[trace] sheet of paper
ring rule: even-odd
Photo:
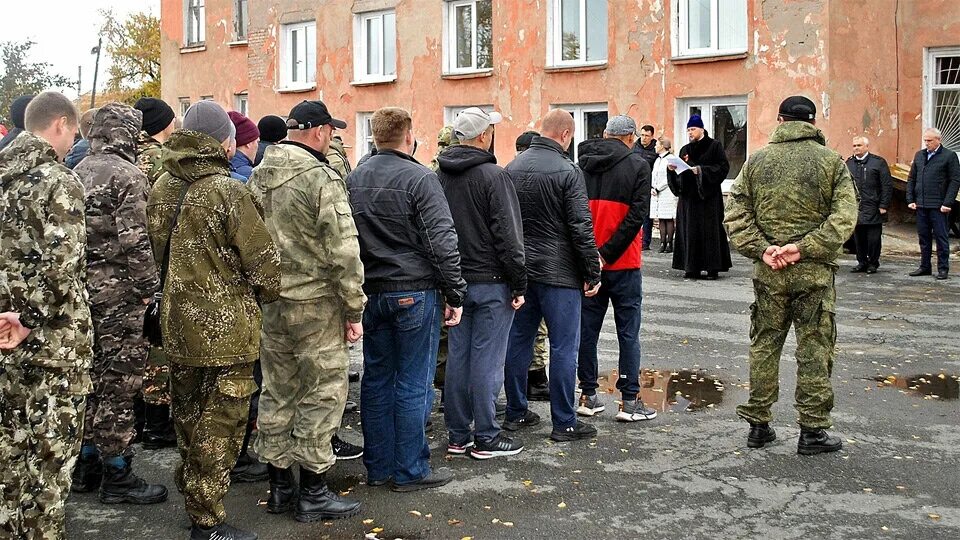
[[[672,165],[676,167],[676,173],[679,174],[691,169],[691,167],[684,161],[676,155],[670,154],[666,156],[667,164]]]

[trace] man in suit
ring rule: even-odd
[[[960,163],[956,153],[941,145],[941,132],[935,128],[927,128],[923,134],[924,148],[917,152],[909,173],[906,194],[906,201],[910,209],[916,211],[921,260],[918,269],[908,274],[913,277],[932,274],[932,242],[935,238],[937,246],[937,280],[948,280],[949,261],[948,215],[960,189]]]

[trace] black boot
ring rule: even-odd
[[[300,471],[300,482],[299,499],[295,515],[295,519],[300,522],[312,522],[324,520],[347,518],[359,514],[361,507],[361,503],[350,499],[342,498],[327,487],[325,480],[325,474],[317,474],[301,466]]]
[[[267,510],[269,513],[282,514],[292,510],[296,507],[297,495],[297,487],[292,470],[290,468],[282,469],[269,464],[267,465],[269,477],[270,493],[267,504]]]
[[[142,437],[143,449],[153,450],[173,447],[177,447],[177,439],[170,413],[169,405],[163,405],[145,404],[145,422]]]
[[[248,422],[245,436],[238,459],[230,474],[231,481],[237,483],[252,483],[266,481],[269,477],[267,466],[251,456],[248,452],[249,444],[253,428],[253,422]]]
[[[831,436],[823,429],[808,428],[801,426],[801,432],[798,443],[798,453],[804,455],[811,455],[839,451],[842,447],[842,442],[839,437]]]
[[[669,241],[667,244],[667,249],[666,247],[665,253],[673,253],[674,249],[673,245],[673,241]]]
[[[141,442],[145,424],[145,403],[142,396],[138,395],[134,399],[133,403],[135,435],[130,444],[136,444]]]
[[[528,376],[527,397],[528,401],[550,401],[549,384],[545,367],[537,370],[528,371]]]
[[[166,500],[168,496],[168,490],[161,484],[149,484],[132,472],[132,457],[123,458],[124,465],[118,468],[108,459],[104,460],[104,473],[99,493],[100,502],[106,504],[128,503],[137,504],[153,504],[160,503]]]
[[[233,527],[224,523],[209,528],[205,528],[194,525],[191,528],[190,540],[258,540],[258,536],[254,533]]]
[[[768,423],[756,424],[750,423],[750,428],[748,436],[747,445],[750,448],[762,448],[766,444],[773,442],[776,438],[776,434],[773,428],[769,427]]]
[[[660,245],[660,247],[658,251],[660,253],[664,253],[666,252],[666,248],[668,244],[665,240],[661,240]]]
[[[85,457],[81,455],[78,459],[72,474],[72,484],[71,491],[77,493],[86,493],[98,489],[101,483],[103,474],[103,468],[99,455],[94,455]]]

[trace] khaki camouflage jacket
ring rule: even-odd
[[[726,211],[725,221],[732,242],[743,255],[759,261],[768,246],[795,243],[800,248],[801,260],[821,263],[834,266],[842,245],[851,235],[857,220],[858,206],[851,176],[841,156],[826,147],[823,133],[813,125],[805,122],[793,121],[781,124],[771,136],[770,144],[751,155],[736,179]]]
[[[362,290],[364,272],[359,253],[358,235],[352,215],[344,180],[322,159],[322,155],[296,143],[284,142],[266,149],[263,161],[254,171],[248,185],[262,203],[268,230],[281,251],[282,271],[282,298],[294,300],[307,300],[337,295],[343,302],[349,322],[360,322],[366,298]]]
[[[182,130],[173,134],[163,147],[163,172],[150,194],[147,208],[148,230],[157,266],[161,265],[172,219],[182,192],[187,190],[170,246],[169,268],[161,308],[161,322],[165,352],[172,361],[183,365],[209,367],[251,362],[259,355],[261,324],[260,305],[278,299],[280,284],[280,256],[263,222],[260,209],[249,189],[229,176],[229,164],[224,150],[213,138],[201,133]]]
[[[345,180],[347,176],[352,170],[344,147],[342,142],[336,139],[332,139],[329,146],[326,156],[329,166],[335,170],[339,174],[341,178]]]
[[[0,154],[0,283],[0,312],[18,312],[22,323],[34,330],[14,351],[4,351],[3,361],[53,368],[89,369],[92,356],[92,327],[85,281],[86,275],[84,204],[83,186],[73,172],[60,163],[54,149],[46,142],[28,132],[24,132]]]
[[[149,135],[145,131],[141,131],[139,135],[137,154],[137,165],[140,169],[147,177],[148,185],[152,187],[159,178],[163,171],[162,164],[162,144]]]
[[[146,208],[148,189],[146,175],[136,167],[137,138],[143,113],[126,105],[111,103],[101,108],[97,114],[88,135],[91,145],[90,154],[74,170],[84,184],[86,199],[87,250],[87,285],[92,304],[130,304],[141,305],[141,300],[152,296],[158,285],[157,271],[146,227]]]

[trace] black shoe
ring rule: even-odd
[[[667,243],[667,247],[665,251],[665,253],[673,253],[674,249],[673,244],[673,242],[671,241]]]
[[[642,247],[642,251],[650,251],[651,249],[651,247],[649,245],[647,246]]]
[[[858,264],[850,270],[850,273],[861,273],[866,271],[867,267],[866,265]]]
[[[325,479],[325,474],[315,473],[301,466],[300,471],[300,483],[299,498],[296,509],[295,519],[300,522],[313,522],[327,520],[347,518],[358,514],[361,510],[361,502],[350,499],[343,498],[328,488]]]
[[[701,278],[701,274],[698,272],[685,272],[684,275],[684,279],[689,279],[693,280]]]
[[[748,448],[762,448],[766,444],[770,443],[776,440],[776,435],[775,430],[766,423],[760,424],[755,424],[751,423],[747,441]]]
[[[432,419],[428,419],[425,424],[424,429],[425,433],[432,433],[434,429],[434,427]]]
[[[360,374],[358,371],[354,371],[350,370],[352,371],[348,371],[348,381],[351,383],[358,382],[360,379]]]
[[[347,400],[345,404],[344,411],[344,413],[352,413],[358,411],[358,405],[355,401],[349,400]]]
[[[523,451],[524,447],[521,441],[509,438],[500,433],[493,439],[486,441],[477,439],[469,451],[470,457],[480,460],[484,460],[496,457],[516,455]]]
[[[550,438],[555,441],[562,442],[594,438],[597,434],[597,429],[594,427],[581,421],[577,420],[575,425],[567,428],[560,429],[554,428],[551,433]]]
[[[549,382],[545,368],[535,370],[529,371],[528,374],[527,397],[528,401],[550,401]]]
[[[868,274],[873,274],[877,273],[878,269],[877,266],[870,265],[866,267],[865,273]]]
[[[391,482],[392,477],[388,477],[383,479],[372,479],[372,480],[368,478],[366,484],[371,487],[378,487],[383,486]]]
[[[539,415],[531,411],[527,410],[524,415],[524,416],[519,419],[513,421],[507,420],[502,423],[502,428],[509,431],[516,431],[520,429],[534,426],[540,423],[541,419]]]
[[[158,484],[149,484],[132,472],[132,458],[126,457],[124,467],[118,468],[110,465],[108,460],[104,467],[103,477],[99,492],[99,502],[106,504],[128,503],[142,505],[162,503],[168,498],[168,491],[165,486]]]
[[[347,460],[359,458],[363,455],[363,448],[344,441],[336,435],[334,435],[331,441],[334,455],[337,460]]]
[[[801,432],[798,443],[798,454],[809,455],[839,451],[842,447],[842,442],[839,437],[831,436],[823,429],[812,429],[801,427]]]
[[[505,416],[506,410],[506,403],[499,401],[495,401],[495,415],[497,418],[501,418]]]
[[[937,274],[935,279],[940,280],[945,280],[949,279],[949,277],[948,272],[944,271],[942,271]]]
[[[665,253],[666,251],[667,243],[662,241],[661,241],[658,253]]]
[[[258,540],[258,536],[254,533],[233,527],[223,523],[210,528],[204,528],[194,525],[191,528],[190,540]]]
[[[77,493],[85,493],[93,491],[99,488],[102,482],[103,472],[102,464],[99,456],[95,455],[94,456],[82,457],[78,458],[74,469],[72,472],[72,482],[71,491]]]
[[[908,276],[912,277],[925,276],[932,275],[932,270],[928,268],[926,269],[921,267],[914,271],[909,273]]]
[[[268,464],[268,469],[270,490],[270,494],[267,503],[267,513],[282,514],[291,511],[296,507],[298,496],[298,487],[294,478],[293,472],[290,468],[282,469]]]
[[[253,483],[268,480],[269,476],[267,466],[254,458],[248,453],[242,453],[238,459],[236,465],[230,473],[231,482],[238,483]]]
[[[717,280],[718,278],[718,272],[714,271],[710,272],[708,272],[705,278],[707,280]]]
[[[149,450],[155,450],[165,448],[177,447],[177,439],[173,423],[171,418],[169,405],[159,405],[145,404],[145,422],[142,437],[143,448]]]
[[[447,470],[433,470],[425,477],[417,481],[404,484],[399,484],[393,483],[390,488],[396,492],[410,492],[439,487],[447,484],[454,479],[453,473]]]

